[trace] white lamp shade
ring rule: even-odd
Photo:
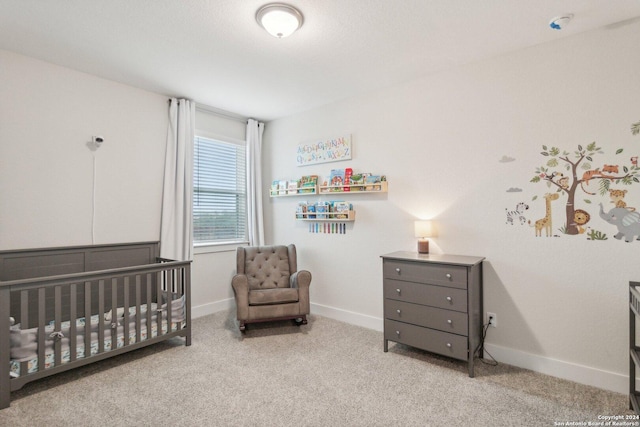
[[[275,37],[282,38],[290,35],[302,26],[303,20],[302,14],[296,9],[288,5],[275,3],[266,5],[259,9],[256,15],[256,20],[267,32]]]
[[[422,238],[431,237],[432,235],[432,225],[431,221],[415,221],[414,223],[415,237]]]

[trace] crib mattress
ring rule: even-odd
[[[160,326],[161,335],[181,329],[187,326],[182,315],[175,316],[180,313],[173,310],[172,321],[169,328],[165,309],[158,312],[161,316],[161,322],[157,321],[157,314],[152,315],[151,328],[147,328],[146,311],[144,304],[140,309],[143,316],[140,320],[140,343],[159,335],[158,331]],[[104,352],[123,347],[125,343],[125,337],[122,313],[118,312],[119,323],[116,329],[104,328]],[[38,372],[39,361],[37,356],[34,357],[10,360],[10,376],[16,378],[22,375]],[[54,343],[51,337],[55,330],[54,322],[50,322],[45,328],[45,335],[48,339],[45,345],[44,370],[55,366],[55,360]],[[86,357],[84,328],[87,322],[85,318],[77,318],[76,323],[77,332],[76,339],[76,359],[82,359]],[[89,355],[95,355],[99,353],[100,345],[97,328],[101,318],[97,315],[93,315],[90,319],[91,334],[90,351]],[[62,334],[59,338],[61,342],[61,364],[71,362],[70,338]],[[129,345],[137,342],[137,326],[135,318],[135,307],[131,307],[130,311],[129,326]],[[61,330],[69,333],[70,321],[61,322]],[[156,311],[156,305],[153,303],[152,310]],[[181,313],[184,306],[180,306]]]

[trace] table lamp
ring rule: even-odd
[[[414,222],[415,235],[418,239],[418,253],[423,254],[429,254],[429,242],[427,238],[432,236],[432,225],[431,221],[418,220]]]

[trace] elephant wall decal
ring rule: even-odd
[[[618,229],[618,233],[614,237],[619,240],[624,236],[625,242],[631,242],[633,239],[640,240],[640,212],[632,211],[626,208],[614,208],[605,214],[602,203],[600,203],[600,217],[607,222],[613,225],[616,225]]]

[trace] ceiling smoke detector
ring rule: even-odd
[[[550,21],[549,25],[551,29],[557,30],[561,30],[565,28],[565,27],[570,21],[573,17],[573,15],[571,14],[561,16],[557,17]]]
[[[295,8],[289,5],[281,3],[273,3],[262,6],[256,13],[256,20],[267,32],[275,37],[280,38],[286,37],[290,35],[302,26],[303,22],[303,15]]]

